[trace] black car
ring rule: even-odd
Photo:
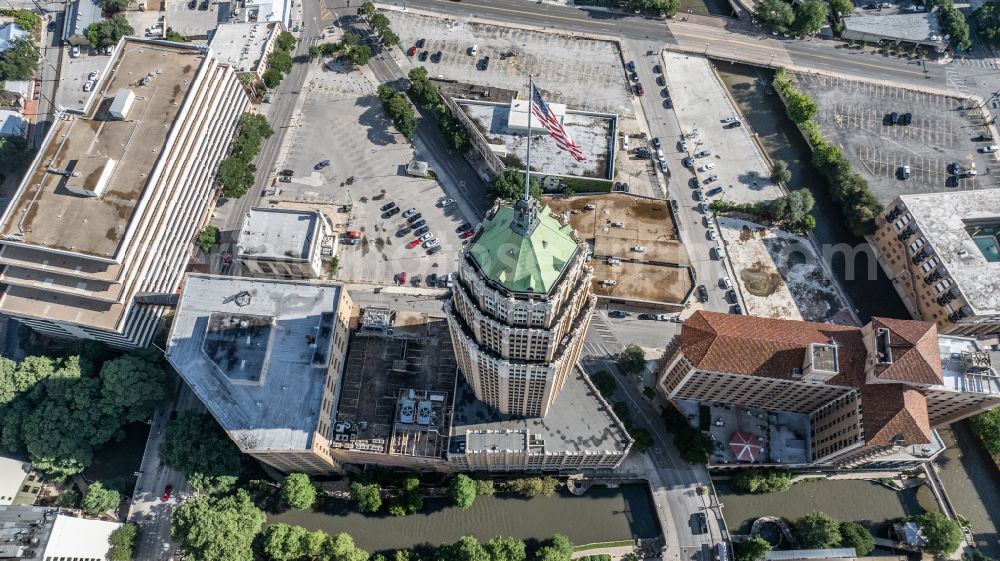
[[[699,285],[697,288],[698,295],[700,300],[704,302],[708,300],[708,293],[707,288],[703,285]]]
[[[432,287],[436,285],[438,277],[437,273],[432,273],[427,276],[426,281],[428,287]]]
[[[278,174],[281,176],[286,176],[290,177],[294,175],[294,171],[290,169],[284,169]],[[384,207],[383,210],[387,210]]]
[[[331,161],[329,160],[323,160],[319,162],[314,166],[314,170],[321,170],[331,165]]]
[[[472,229],[472,225],[470,223],[466,222],[459,226],[456,231],[457,233],[461,233]]]
[[[420,220],[422,216],[422,214],[418,212],[412,215],[407,219],[410,224],[413,224]]]
[[[664,107],[670,110],[673,106],[672,99],[668,98],[664,100]],[[737,121],[736,125],[738,126],[739,124]]]
[[[418,228],[422,227],[426,225],[426,220],[421,219],[421,220],[411,223],[412,227]]]
[[[421,236],[429,231],[428,227],[424,225],[416,226],[418,225],[412,225],[417,229],[412,233],[417,237]]]
[[[911,123],[912,119],[912,114],[908,112],[901,115],[900,120],[900,124],[903,125],[908,125]]]
[[[440,61],[442,57],[442,50],[441,52],[440,50],[435,52],[435,53],[431,55],[430,60],[431,62],[436,63],[440,62]]]
[[[209,3],[207,0],[203,0],[200,4],[198,8],[200,10],[205,11],[209,9]]]
[[[400,213],[401,211],[399,207],[394,207],[390,209],[389,209],[388,213],[392,216],[393,216]]]
[[[654,65],[652,70],[653,72],[658,74],[662,73],[662,70],[659,64],[655,65]]]
[[[417,40],[415,44],[418,49],[422,49],[425,45],[425,39],[422,38]]]
[[[651,142],[653,147],[657,149],[661,148],[662,144],[660,138],[658,137],[654,137]]]
[[[381,207],[381,211],[386,211],[396,206],[396,202],[389,202]]]
[[[196,9],[197,5],[197,0],[191,0],[188,4],[188,8],[193,10]]]
[[[651,314],[643,313],[637,316],[639,320],[655,320],[656,316]]]
[[[419,61],[425,61],[427,60],[429,55],[428,51],[423,51],[419,53],[418,58]]]
[[[899,116],[897,112],[891,112],[889,115],[889,123],[890,125],[894,125],[898,124],[899,120]]]
[[[666,81],[664,76],[660,75],[656,79],[657,84],[661,86],[665,86],[666,85]]]
[[[621,310],[614,310],[608,313],[609,317],[616,318],[623,318],[629,316],[628,312]]]
[[[47,30],[48,32],[52,32],[56,30],[56,23],[54,20],[49,22],[47,26]]]
[[[430,255],[436,254],[437,252],[441,251],[441,245],[437,245],[428,249],[427,250],[427,254]]]
[[[404,237],[411,232],[411,227],[407,226],[404,226],[404,227],[397,231],[396,233],[396,237]]]
[[[724,128],[738,128],[742,126],[742,125],[741,121],[736,121],[732,122],[725,125]]]
[[[636,66],[634,62],[635,61],[629,61],[626,66],[629,71],[629,72],[634,73],[636,72]]]
[[[994,138],[992,134],[982,134],[980,135],[974,139],[975,141],[986,142],[990,142],[994,140]]]

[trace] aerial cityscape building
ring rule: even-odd
[[[160,302],[142,303],[143,296],[175,292],[190,257],[190,242],[207,217],[207,210],[214,197],[216,169],[249,102],[233,70],[217,60],[210,50],[198,45],[125,38],[120,41],[82,112],[64,110],[55,122],[0,220],[0,263],[5,266],[0,278],[5,288],[0,296],[0,312],[17,318],[39,332],[58,337],[97,340],[121,347],[143,347],[149,342],[165,311]]]

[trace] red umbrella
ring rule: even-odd
[[[736,458],[741,461],[752,462],[761,455],[763,448],[760,443],[758,437],[751,433],[743,431],[738,431],[733,434],[729,444],[732,451]]]

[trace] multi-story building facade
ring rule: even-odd
[[[250,210],[244,220],[236,251],[236,260],[252,276],[279,278],[317,278],[321,275],[324,255],[329,259],[333,254],[334,245],[333,227],[328,218],[318,210],[307,211],[275,208],[255,208]]]
[[[258,21],[242,23],[225,23],[218,26],[213,33],[210,45],[213,51],[222,62],[231,65],[236,73],[252,72],[261,80],[268,67],[267,63],[269,55],[275,50],[278,36],[286,30],[280,21]]]
[[[1000,189],[983,190],[898,196],[876,220],[876,230],[870,239],[879,263],[890,279],[913,318],[936,323],[941,333],[970,335],[1000,332],[1000,292],[997,288],[997,280],[1000,276]]]
[[[165,356],[242,451],[279,470],[323,474],[339,472],[340,466],[331,449],[335,431],[335,408],[340,397],[341,383],[354,307],[348,293],[341,285],[188,274],[165,350]]]
[[[220,63],[204,46],[130,38],[120,41],[83,110],[60,113],[0,221],[0,281],[5,287],[0,298],[0,312],[13,316],[40,332],[57,337],[99,340],[120,347],[139,347],[148,344],[165,310],[152,295],[175,292],[188,262],[195,233],[207,217],[214,192],[214,177],[249,101],[231,67]]]
[[[876,318],[862,328],[696,311],[684,324],[680,335],[672,339],[662,360],[657,389],[670,400],[684,400],[806,416],[809,434],[805,435],[807,455],[800,465],[839,468],[895,468],[916,465],[936,455],[943,448],[932,429],[1000,405],[999,355],[983,351],[973,339],[938,335],[934,323]]]
[[[591,292],[591,270],[586,261],[587,245],[576,238],[568,225],[562,223],[533,200],[520,200],[515,206],[498,205],[491,210],[460,264],[452,286],[451,298],[445,305],[459,368],[478,398],[503,413],[521,416],[545,416],[579,358],[584,338],[596,301]]]

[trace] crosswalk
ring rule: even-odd
[[[957,65],[967,66],[988,68],[996,70],[1000,68],[1000,63],[994,58],[959,58],[954,61]]]
[[[604,358],[616,356],[621,349],[621,345],[606,321],[601,315],[594,313],[592,316],[592,320],[583,349],[586,356]],[[597,337],[593,337],[596,333]]]

